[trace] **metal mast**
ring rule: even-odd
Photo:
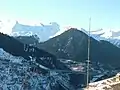
[[[90,57],[90,35],[91,23],[91,17],[89,20],[89,30],[88,43],[88,54],[87,67],[87,83],[86,81],[87,85],[87,88],[89,88],[89,69]]]

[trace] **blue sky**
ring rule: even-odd
[[[39,21],[48,23],[52,21],[54,21],[61,25],[61,26],[65,26],[70,25],[76,27],[81,27],[87,29],[88,29],[88,21],[90,16],[92,19],[92,29],[107,28],[120,28],[120,0],[0,0],[0,18],[9,18],[18,19],[35,20],[39,20]]]

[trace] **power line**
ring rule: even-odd
[[[88,42],[88,54],[87,67],[87,79],[86,84],[87,82],[87,88],[89,88],[89,69],[90,57],[90,35],[91,23],[91,17],[89,20],[89,29]]]

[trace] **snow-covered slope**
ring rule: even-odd
[[[16,23],[14,27],[13,26],[11,35],[16,36],[26,36],[37,35],[39,38],[41,42],[48,40],[51,36],[55,35],[59,30],[59,26],[56,22],[52,22],[48,25],[43,25],[43,24],[34,26],[26,25],[24,25],[17,22],[19,21],[16,21]]]
[[[57,73],[53,71],[51,71],[47,74],[45,75],[44,73],[44,76],[42,71],[39,71],[41,72],[34,70],[35,71],[31,71],[31,68],[37,64],[38,63],[34,63],[31,59],[31,63],[27,61],[29,60],[27,60],[22,58],[23,57],[17,57],[10,54],[5,51],[1,48],[0,49],[0,90],[65,90],[67,89],[64,89],[69,87],[69,81],[68,83],[69,77],[68,78],[66,73],[66,77],[63,77],[62,78],[62,74]],[[65,87],[63,88],[61,87],[60,89],[59,85],[60,84],[61,85]],[[63,75],[65,76],[65,74]],[[59,84],[57,83],[59,82]],[[71,88],[70,90],[72,90]],[[35,67],[34,68],[35,70]]]
[[[22,61],[23,60],[25,59],[22,57],[16,57],[6,52],[1,48],[0,49],[0,58],[2,59],[6,59],[11,61],[12,62],[19,63],[19,65]]]

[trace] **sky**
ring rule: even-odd
[[[87,30],[88,30],[89,20],[90,16],[91,18],[91,28],[92,30],[96,30],[101,28],[120,29],[120,0],[0,0],[0,19],[11,19],[21,21],[31,22],[34,21],[38,21],[43,23],[56,22],[62,27],[70,26],[78,28],[82,28],[81,27]]]

